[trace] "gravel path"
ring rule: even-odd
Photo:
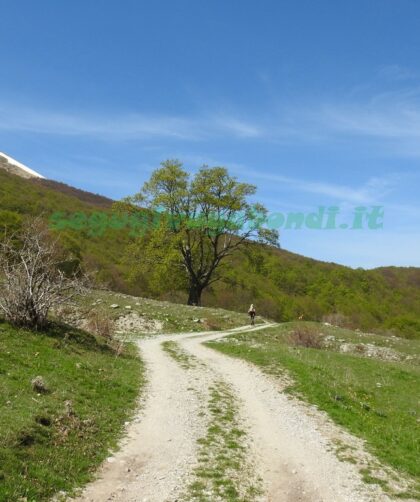
[[[262,478],[263,494],[255,496],[255,500],[272,501],[344,502],[385,501],[389,499],[376,486],[363,484],[356,465],[339,461],[333,451],[332,442],[339,432],[320,412],[282,393],[280,382],[265,375],[257,368],[243,361],[226,356],[202,345],[204,341],[214,340],[236,331],[250,331],[249,326],[224,332],[212,333],[164,335],[139,341],[139,347],[148,369],[148,384],[145,403],[141,405],[138,414],[128,427],[126,437],[119,451],[105,462],[98,475],[98,479],[89,485],[77,500],[81,502],[130,501],[158,502],[183,500],[185,489],[193,480],[194,470],[197,466],[197,440],[205,434],[207,418],[202,405],[207,400],[209,386],[218,381],[224,381],[234,393],[241,422],[247,432],[247,453],[250,457],[250,465],[255,466],[255,476]],[[162,349],[161,343],[168,340],[177,341],[181,349],[200,364],[194,364],[194,371],[188,370]],[[257,331],[269,325],[252,327]]]

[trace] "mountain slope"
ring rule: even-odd
[[[94,194],[81,189],[76,188],[66,184],[52,180],[43,178],[31,178],[31,182],[49,188],[53,189],[53,190],[78,199],[83,202],[100,208],[107,209],[111,208],[114,201],[107,197],[98,194]]]
[[[260,314],[279,321],[288,321],[302,317],[306,320],[324,320],[338,325],[367,330],[388,330],[409,337],[420,337],[420,268],[385,267],[374,270],[353,269],[332,263],[321,262],[286,251],[252,243],[246,253],[235,255],[225,272],[225,281],[217,283],[204,294],[204,305],[221,307],[244,312],[250,303],[255,303]],[[125,260],[125,250],[132,240],[128,229],[108,228],[100,235],[93,235],[89,228],[78,229],[66,227],[60,230],[62,244],[88,269],[97,272],[97,279],[112,289],[141,296],[152,296],[176,302],[185,302],[185,292],[168,290],[158,295],[143,275],[132,284],[128,279],[136,264]],[[65,215],[83,212],[88,217],[99,210],[110,216],[110,200],[69,187],[64,189],[62,184],[22,178],[0,168],[0,226],[17,227],[24,216],[42,214],[47,219],[54,213],[60,212]]]

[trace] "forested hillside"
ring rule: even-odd
[[[367,330],[392,331],[403,336],[420,337],[420,268],[385,267],[374,270],[353,269],[335,264],[321,262],[279,249],[252,243],[245,252],[237,255],[225,268],[225,280],[216,284],[203,295],[204,305],[217,306],[240,311],[246,309],[251,302],[256,304],[259,313],[281,321],[288,321],[302,317],[306,320],[324,320],[334,324]],[[12,229],[17,228],[25,216],[42,214],[48,220],[54,214],[56,223],[72,214],[73,224],[61,225],[58,231],[63,244],[72,254],[73,259],[81,262],[86,269],[95,271],[98,282],[112,289],[138,295],[149,296],[181,302],[185,301],[186,292],[169,290],[167,284],[157,287],[149,282],[147,277],[132,275],[136,263],[126,258],[126,248],[133,238],[129,236],[130,228],[118,228],[118,222],[104,229],[83,224],[92,214],[100,212],[111,215],[111,200],[55,182],[21,178],[0,169],[0,226]],[[80,212],[76,218],[74,212]]]

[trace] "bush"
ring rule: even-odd
[[[341,313],[337,312],[338,313],[333,313],[326,315],[323,316],[322,319],[323,322],[327,322],[332,325],[340,327],[351,327],[352,324],[349,318]]]
[[[317,332],[313,329],[307,326],[299,326],[292,331],[289,337],[290,343],[295,346],[303,346],[301,347],[320,349],[322,348],[322,336]]]
[[[385,325],[393,331],[395,330],[396,334],[400,334],[406,338],[411,339],[420,339],[420,321],[414,317],[406,316],[399,316],[389,320]]]
[[[20,232],[6,238],[0,242],[0,308],[9,322],[18,327],[27,327],[36,329],[45,327],[50,309],[68,301],[82,289],[82,280],[75,272],[70,276],[66,275],[60,266],[64,261],[60,256],[56,242],[51,240],[48,230],[39,220],[34,220],[25,224]]]
[[[109,317],[106,313],[95,311],[90,311],[86,324],[86,330],[93,334],[104,338],[108,340],[112,340],[114,336],[115,326],[114,320]]]

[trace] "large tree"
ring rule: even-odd
[[[184,169],[178,160],[166,160],[151,176],[150,180],[144,184],[140,192],[118,204],[119,208],[143,210],[148,207],[149,224],[144,227],[145,232],[135,243],[134,250],[143,267],[147,267],[152,281],[166,279],[166,288],[173,280],[188,290],[188,305],[201,305],[201,298],[203,290],[222,277],[223,265],[232,254],[255,238],[267,242],[276,243],[279,235],[262,227],[266,216],[266,210],[262,205],[249,202],[248,198],[256,193],[256,186],[240,182],[223,167],[202,167],[192,178]]]

